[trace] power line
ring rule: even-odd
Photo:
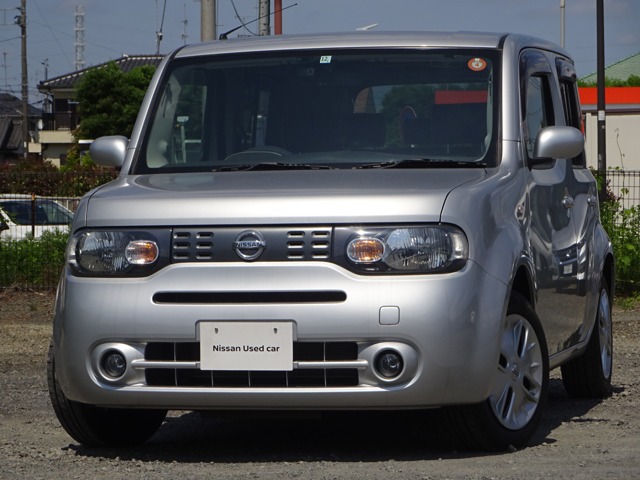
[[[251,35],[256,36],[258,36],[258,34],[253,32],[248,28],[243,20],[240,16],[236,7],[234,0],[230,0],[232,6],[235,13],[235,15],[238,20],[242,25],[244,29],[248,31]]]
[[[31,19],[32,24],[33,23],[39,24],[47,28],[50,32],[54,40],[60,51],[70,67],[72,64],[67,56],[58,39],[54,33],[54,29],[47,23],[41,23]],[[46,16],[42,12],[36,0],[32,0],[41,17],[46,21]],[[62,32],[65,33],[67,32]]]

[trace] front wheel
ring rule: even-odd
[[[137,409],[126,409],[104,408],[68,400],[64,394],[57,380],[55,370],[55,364],[52,345],[50,345],[47,366],[47,372],[49,392],[53,408],[60,423],[68,434],[79,443],[89,447],[123,447],[142,443],[152,436],[160,427],[166,416],[167,410]]]
[[[609,395],[611,391],[611,384],[613,356],[612,310],[609,295],[609,290],[606,282],[603,278],[600,285],[597,314],[586,350],[578,357],[561,366],[563,383],[568,394],[574,398],[603,398]]]
[[[489,398],[480,404],[454,407],[450,411],[450,418],[460,444],[467,448],[494,451],[506,450],[511,447],[520,448],[532,437],[538,424],[546,402],[549,378],[549,363],[547,346],[543,330],[536,313],[524,297],[514,292],[511,297],[500,335],[500,351]]]

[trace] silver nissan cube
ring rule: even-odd
[[[603,397],[610,393],[613,349],[611,303],[614,293],[614,254],[599,218],[598,186],[586,164],[574,65],[567,52],[543,40],[513,34],[358,32],[353,34],[267,37],[216,41],[182,48],[165,57],[151,83],[130,139],[115,135],[94,140],[90,150],[95,163],[120,169],[119,178],[86,194],[76,211],[58,291],[48,373],[51,402],[62,425],[74,440],[89,446],[122,446],[145,441],[160,428],[168,410],[278,410],[295,411],[441,409],[465,448],[497,451],[528,444],[544,412],[551,369],[560,367],[567,394],[576,397]]]

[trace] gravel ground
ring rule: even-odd
[[[604,401],[578,401],[567,398],[557,372],[552,372],[549,403],[538,432],[527,448],[515,452],[492,455],[457,452],[449,441],[446,427],[436,412],[408,413],[399,415],[363,414],[336,415],[329,418],[305,416],[294,418],[235,416],[231,417],[205,416],[188,412],[171,412],[161,430],[145,445],[124,450],[89,449],[75,443],[58,424],[49,402],[46,384],[46,354],[50,336],[53,295],[48,293],[0,292],[0,479],[190,479],[194,478],[337,479],[564,479],[585,478],[628,479],[640,476],[640,311],[616,308],[614,314],[614,394]]]

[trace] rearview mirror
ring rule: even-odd
[[[94,162],[101,166],[121,168],[124,162],[128,145],[128,139],[123,136],[105,136],[98,138],[92,142],[89,152],[91,157]]]

